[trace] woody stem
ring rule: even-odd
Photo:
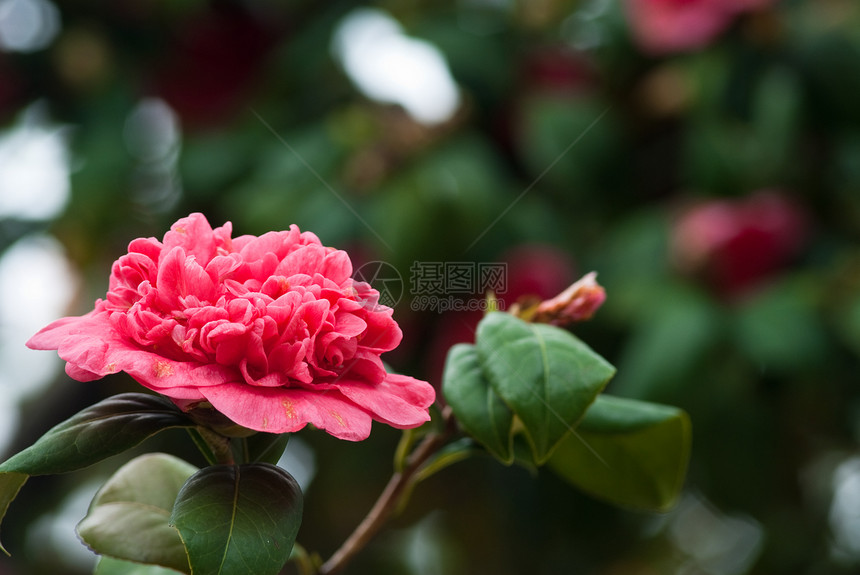
[[[449,407],[443,411],[444,428],[440,432],[432,433],[424,438],[408,459],[403,470],[393,474],[385,488],[367,515],[340,547],[319,569],[319,575],[334,575],[340,572],[353,557],[368,544],[398,507],[402,497],[410,491],[408,488],[415,479],[416,474],[427,460],[443,446],[451,433],[453,417]]]

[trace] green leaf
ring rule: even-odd
[[[9,506],[27,480],[29,476],[25,474],[11,472],[7,473],[0,473],[0,520],[4,516]],[[8,556],[9,552],[0,543],[0,550]]]
[[[134,563],[108,557],[101,557],[94,571],[93,575],[175,575],[179,572],[155,565],[146,565]]]
[[[622,506],[655,511],[665,511],[675,503],[683,486],[691,447],[691,426],[687,413],[677,408],[641,401],[601,395],[590,408],[577,429],[560,444],[548,463],[553,470],[572,484],[597,497]]]
[[[205,468],[190,478],[183,487],[177,498],[170,521],[178,529],[187,550],[192,570],[197,575],[252,573],[256,575],[276,575],[289,558],[301,521],[303,500],[299,486],[285,470],[266,462],[240,465],[218,465]]]
[[[449,350],[443,377],[442,389],[446,399],[464,430],[488,450],[495,457],[507,465],[513,461],[511,442],[512,412],[496,393],[484,376],[475,346],[468,344],[457,344]]]
[[[245,439],[248,447],[248,462],[259,462],[270,463],[274,465],[279,461],[285,450],[288,444],[290,437],[290,433],[278,434],[264,433],[260,432]]]
[[[8,507],[29,476],[70,472],[81,469],[136,446],[144,440],[162,430],[177,427],[191,427],[195,424],[189,419],[171,402],[163,397],[137,393],[129,393],[113,396],[85,409],[49,430],[36,443],[13,456],[0,466],[0,520],[4,517]]]
[[[195,424],[172,403],[164,397],[137,393],[127,393],[111,397],[85,409],[49,430],[33,445],[13,456],[0,466],[0,472],[14,472],[36,475],[63,473],[81,469],[104,459],[132,448],[159,431],[177,427],[190,427]]]
[[[177,496],[182,486],[197,468],[171,455],[156,453],[141,456],[121,467],[97,493],[85,518],[78,524],[77,531],[82,540],[96,553],[138,563],[161,565],[183,573],[190,573],[187,554],[178,532],[168,523]]]
[[[547,460],[559,442],[575,427],[595,398],[615,374],[615,368],[569,332],[551,325],[527,323],[507,313],[491,312],[482,319],[477,329],[476,346],[483,372],[495,391],[521,420],[536,463],[541,464]]]

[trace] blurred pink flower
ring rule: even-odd
[[[737,200],[712,200],[692,206],[683,213],[674,228],[672,240],[672,252],[677,264],[686,272],[702,274],[720,291],[728,295],[738,294],[769,276],[798,253],[806,238],[808,224],[806,215],[802,208],[785,196],[775,191],[760,191],[748,197]]]
[[[231,238],[231,223],[213,230],[203,215],[193,214],[176,222],[161,242],[153,238],[135,239],[129,246],[129,252],[114,263],[106,300],[97,300],[94,310],[84,316],[59,319],[36,334],[26,345],[34,349],[57,349],[70,376],[84,382],[123,370],[151,390],[167,396],[183,409],[210,406],[237,424],[252,430],[276,433],[297,431],[309,423],[341,439],[360,440],[369,436],[372,419],[400,428],[411,428],[429,420],[428,409],[436,397],[430,384],[410,377],[387,373],[379,355],[396,347],[403,337],[390,308],[377,304],[379,293],[368,285],[351,279],[352,265],[346,252],[324,247],[316,236],[292,226],[289,231]]]
[[[739,13],[756,10],[772,4],[775,0],[627,0],[626,4],[628,17],[635,41],[645,52],[656,55],[697,50],[708,45],[729,26]]]

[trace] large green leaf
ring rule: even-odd
[[[257,575],[277,575],[289,557],[301,522],[303,501],[299,486],[285,470],[266,462],[240,465],[218,465],[205,468],[190,478],[179,493],[170,520],[179,531],[186,548],[194,575],[250,573]]]
[[[132,448],[161,430],[177,427],[193,427],[194,423],[188,418],[171,402],[163,397],[137,393],[128,393],[113,396],[85,409],[49,430],[31,446],[18,453],[0,465],[0,520],[24,483],[29,476],[70,472],[84,468],[106,458]]]
[[[13,456],[0,466],[0,472],[14,472],[36,475],[63,473],[80,469],[136,446],[147,438],[164,429],[179,427],[191,427],[195,424],[171,402],[164,397],[137,393],[127,393],[110,397],[85,409],[49,430],[33,445]]]
[[[154,565],[147,565],[124,561],[108,557],[101,557],[94,571],[93,575],[177,575],[177,571]]]
[[[484,376],[475,346],[468,344],[457,344],[451,348],[448,354],[443,379],[442,389],[446,399],[464,430],[487,449],[491,454],[508,465],[513,459],[511,432],[513,413],[496,393]]]
[[[682,488],[689,458],[691,442],[691,426],[687,413],[677,408],[641,401],[601,395],[590,408],[577,429],[560,444],[548,463],[553,470],[572,484],[597,497],[622,506],[648,510],[665,511],[674,504]]]
[[[569,332],[551,325],[528,323],[507,313],[491,312],[478,325],[476,345],[483,372],[495,391],[521,420],[536,462],[540,465],[546,461],[559,442],[577,425],[589,406],[615,373],[615,368]]]
[[[121,467],[101,489],[93,500],[87,515],[78,525],[77,531],[82,540],[96,553],[133,562],[158,565],[186,573],[190,572],[187,555],[178,531],[168,523],[177,496],[184,482],[199,469],[182,460],[167,454],[156,453],[140,456]]]

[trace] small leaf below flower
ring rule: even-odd
[[[179,493],[170,520],[178,530],[186,547],[193,573],[205,575],[244,573],[259,575],[277,575],[288,559],[301,523],[303,500],[299,486],[288,472],[266,462],[240,465],[218,465],[205,468],[191,477]]]
[[[197,468],[176,457],[160,453],[140,456],[119,469],[98,492],[91,505],[87,516],[78,524],[77,531],[82,540],[92,549],[99,554],[139,563],[160,565],[184,573],[190,573],[187,555],[178,533],[168,522],[176,498],[182,486],[189,477],[196,472]]]

